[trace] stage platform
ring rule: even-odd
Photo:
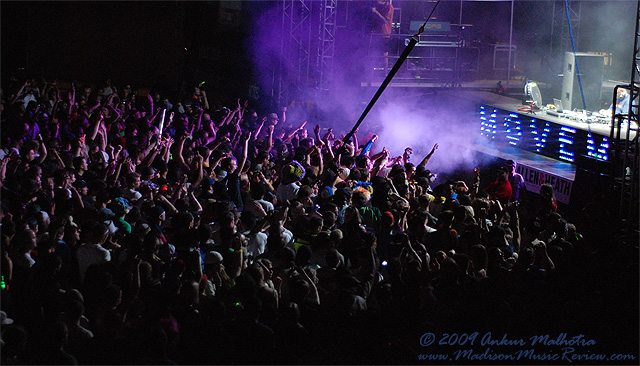
[[[522,116],[545,120],[557,124],[604,136],[609,136],[611,132],[610,119],[597,118],[591,117],[599,122],[581,120],[582,118],[581,114],[577,113],[567,114],[565,117],[552,115],[553,111],[547,111],[541,110],[530,113],[517,110],[523,106],[521,100],[484,91],[467,90],[463,93],[448,92],[453,93],[458,97],[471,102],[491,106],[503,110],[518,114]],[[625,136],[628,128],[624,127],[621,130],[621,136]],[[634,138],[637,130],[630,130],[631,138]]]
[[[506,80],[490,79],[484,80],[458,81],[457,84],[456,89],[470,90],[495,90],[499,81],[506,90],[523,91],[523,87],[526,81],[522,80],[513,80],[508,84]],[[443,80],[437,82],[419,78],[409,79],[394,78],[388,85],[389,88],[416,88],[421,89],[444,88],[451,88],[453,83],[456,83],[454,79],[449,81]],[[362,87],[373,87],[378,88],[382,83],[383,79],[368,82],[364,81],[360,83]],[[548,87],[546,84],[538,83],[539,87],[542,89]]]
[[[576,165],[569,163],[560,161],[541,155],[525,151],[512,147],[498,146],[494,144],[475,144],[472,148],[477,151],[488,155],[497,156],[505,160],[512,160],[524,165],[535,167],[540,170],[566,179],[571,181],[575,181],[576,169]]]
[[[589,195],[588,187],[595,187],[609,171],[610,127],[605,123],[589,123],[579,119],[583,114],[574,113],[571,118],[550,115],[544,111],[537,111],[533,114],[518,109],[523,106],[520,100],[479,90],[449,90],[438,93],[458,101],[460,105],[472,105],[476,108],[474,116],[479,135],[477,143],[472,148],[481,153],[507,160],[511,159],[518,163],[517,170],[524,177],[528,191],[538,193],[541,185],[547,183],[553,186],[558,201],[567,204],[580,202],[585,194]],[[628,132],[635,136],[637,129]],[[627,129],[623,128],[621,133],[626,135]]]

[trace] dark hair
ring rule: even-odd
[[[486,269],[488,261],[487,250],[482,244],[478,244],[471,247],[469,251],[470,258],[473,263],[475,268],[479,270],[480,269]]]
[[[251,211],[247,210],[244,210],[241,215],[240,217],[240,221],[250,229],[252,229],[256,224],[258,219],[256,215]]]
[[[355,158],[351,156],[344,156],[339,163],[350,168],[354,165],[355,161]]]
[[[303,199],[311,197],[313,191],[311,187],[307,185],[302,185],[299,189],[297,194],[297,198],[299,199]]]

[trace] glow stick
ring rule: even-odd
[[[159,135],[162,136],[164,125],[166,110],[167,109],[163,109],[161,121],[159,127]]]

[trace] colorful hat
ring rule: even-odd
[[[304,177],[306,172],[303,166],[296,160],[292,160],[289,164],[287,164],[283,167],[282,172],[283,181],[288,182],[286,183],[291,183],[299,181]]]

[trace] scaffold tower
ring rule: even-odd
[[[279,64],[273,75],[273,101],[279,105],[287,102],[291,93],[308,93],[312,91],[324,91],[329,90],[333,72],[333,61],[335,53],[335,41],[337,29],[337,18],[338,0],[282,0],[279,5],[282,16],[280,59]]]
[[[610,157],[612,186],[614,190],[617,211],[617,215],[622,224],[621,231],[622,239],[629,244],[638,245],[638,234],[640,222],[639,213],[640,209],[639,201],[640,188],[639,183],[639,170],[640,150],[638,124],[638,113],[640,94],[640,0],[638,0],[636,12],[635,38],[633,52],[633,59],[630,82],[628,85],[618,85],[614,88],[613,97],[613,102],[615,106],[618,89],[626,89],[630,95],[628,109],[619,114],[614,113],[612,119],[610,139],[613,143],[613,153]]]
[[[571,40],[569,28],[569,23],[567,20],[567,12],[564,1],[554,1],[553,6],[550,43],[549,53],[551,56],[561,54],[567,51],[571,51]],[[581,1],[577,0],[572,1],[567,1],[570,20],[574,38],[575,46],[579,45],[581,16]]]

